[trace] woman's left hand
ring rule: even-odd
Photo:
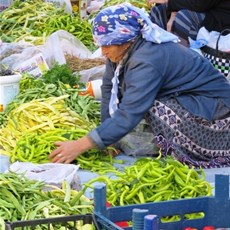
[[[76,159],[79,155],[95,146],[93,142],[91,141],[89,137],[86,136],[77,140],[66,141],[64,142],[58,142],[54,145],[58,147],[50,153],[49,158],[53,163],[70,163]]]

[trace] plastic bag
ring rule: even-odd
[[[80,79],[82,82],[86,82],[94,80],[102,79],[103,76],[105,71],[105,64],[103,65],[96,66],[94,67],[89,69],[83,70],[79,72],[80,78]],[[102,53],[101,48],[99,48],[91,54],[90,58],[98,58],[103,57]]]
[[[31,55],[31,53],[33,53],[35,49],[37,49],[36,47],[29,43],[19,43],[13,42],[11,43],[1,43],[0,46],[0,65],[4,65],[10,69],[12,69],[12,65],[13,67],[18,61],[22,60],[22,52],[27,49],[29,50],[29,53],[25,55]],[[29,57],[24,57],[25,59],[25,60]]]
[[[18,161],[10,165],[9,170],[12,171],[19,173],[25,173],[25,176],[31,179],[45,182],[46,184],[53,185],[60,187],[62,186],[62,182],[65,180],[70,184],[73,189],[80,190],[81,188],[81,183],[80,179],[77,174],[78,168],[79,170],[79,165],[68,164],[54,163],[36,164],[29,162],[18,162]]]
[[[49,68],[42,53],[42,46],[35,46],[29,43],[21,42],[17,43],[4,43],[0,44],[0,51],[1,55],[0,60],[0,67],[3,66],[13,71],[14,72],[22,73],[26,72],[32,75],[37,78],[41,76],[44,72],[48,70]]]
[[[202,39],[206,40],[208,42],[207,46],[212,47],[210,48],[216,49],[216,46],[217,40],[220,34],[219,32],[213,31],[209,32],[205,27],[203,27],[198,31],[197,40]],[[226,35],[221,35],[218,46],[218,50],[225,52],[230,52],[230,34]]]
[[[49,36],[46,41],[44,45],[44,49],[43,53],[47,63],[50,68],[56,62],[61,65],[66,63],[66,61],[65,54],[69,54],[81,58],[89,58],[92,54],[86,46],[72,34],[64,30],[58,30]]]
[[[128,134],[119,141],[116,145],[117,148],[121,149],[122,152],[126,155],[135,157],[142,156],[149,156],[158,155],[159,150],[153,142],[154,137],[153,133],[149,130],[149,128],[147,124],[144,120],[142,120],[133,131]]]
[[[0,3],[0,12],[4,11],[6,9],[11,5],[13,1],[11,0],[1,0]]]
[[[85,70],[80,71],[79,73],[81,82],[86,82],[94,80],[102,79],[103,75],[105,71],[105,65],[102,65],[98,66]]]
[[[103,0],[99,1],[101,0],[93,0],[93,2],[92,0],[87,8],[87,12],[91,14],[92,13],[99,11],[102,6],[104,5],[104,1]]]
[[[0,173],[3,173],[8,170],[10,165],[10,161],[9,156],[3,154],[2,155],[0,151],[0,163],[1,161],[0,166]]]

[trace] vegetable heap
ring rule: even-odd
[[[0,145],[3,149],[2,152],[10,157],[11,163],[18,161],[38,163],[45,163],[49,161],[48,156],[51,151],[55,148],[54,144],[56,141],[75,140],[87,134],[92,129],[96,127],[100,122],[100,103],[91,96],[87,95],[79,95],[80,87],[85,84],[79,81],[79,76],[74,75],[69,69],[67,65],[54,65],[54,67],[37,79],[25,73],[20,82],[20,92],[13,101],[9,104],[3,112],[0,112]],[[99,171],[114,170],[113,162],[117,161],[110,156],[106,149],[102,151],[97,149],[93,149],[77,158],[76,164],[80,163],[82,168],[94,171]],[[93,161],[85,160],[89,155]],[[73,88],[77,84],[79,88]]]
[[[109,176],[102,175],[89,181],[84,185],[87,187],[91,187],[96,182],[103,182],[106,186],[106,200],[113,206],[119,206],[155,202],[188,198],[192,198],[212,195],[212,187],[210,183],[205,180],[205,175],[203,169],[197,170],[182,164],[178,161],[169,156],[165,158],[161,159],[161,153],[159,157],[155,159],[151,158],[139,158],[133,165],[125,167],[123,171],[115,171]],[[204,217],[204,213],[202,211],[197,213],[190,213],[185,215],[185,219],[195,219]],[[161,218],[161,222],[171,222],[180,220],[180,216],[176,215],[171,216],[166,216]]]
[[[121,0],[106,0],[103,5],[100,9],[90,14],[89,17],[92,18],[97,14],[100,10],[109,6],[111,6],[119,4],[126,2],[127,2],[139,8],[143,9],[148,12],[149,11],[149,7],[146,0],[125,0],[127,1]]]
[[[124,172],[114,171],[112,178],[105,176],[101,176],[90,181],[85,185],[88,186],[96,181],[105,183],[107,187],[107,199],[110,204],[114,206],[121,205],[137,204],[142,203],[158,201],[173,200],[185,198],[191,198],[203,196],[212,196],[212,187],[209,183],[205,181],[205,176],[203,170],[198,171],[193,168],[190,168],[186,165],[184,165],[170,157],[163,158],[159,158],[154,159],[150,158],[140,158],[132,165],[124,168]]]
[[[82,20],[78,14],[70,14],[65,12],[64,7],[59,7],[54,3],[41,0],[24,0],[26,1],[15,0],[11,5],[0,14],[0,39],[4,42],[17,42],[21,40],[24,40],[31,43],[35,45],[39,45],[43,44],[48,36],[55,32],[59,30],[64,30],[72,34],[82,42],[85,46],[91,50],[94,50],[92,35],[91,30],[92,28],[90,23],[86,20]]]
[[[11,221],[29,220],[40,219],[44,218],[65,216],[72,215],[92,213],[93,211],[93,205],[91,201],[80,192],[71,189],[69,182],[63,181],[62,188],[57,187],[52,185],[45,185],[43,182],[31,180],[26,177],[22,174],[17,174],[13,172],[7,172],[9,173],[0,174],[0,204],[1,202],[0,211],[0,229],[5,229],[4,225],[6,221],[13,222]],[[61,226],[53,226],[53,229],[61,229]],[[38,229],[48,229],[46,228],[35,228]]]
[[[0,144],[3,148],[4,153],[11,157],[11,163],[17,160],[26,161],[30,161],[36,163],[43,163],[48,161],[48,155],[50,150],[54,149],[54,142],[62,140],[82,138],[91,128],[95,127],[95,123],[89,120],[87,115],[82,114],[82,116],[78,113],[66,105],[65,99],[69,98],[68,94],[57,97],[46,97],[30,100],[27,102],[21,103],[17,100],[22,96],[20,94],[8,109],[8,107],[6,119],[3,126],[0,130],[1,135],[0,138]],[[24,94],[28,96],[29,88]],[[23,97],[23,100],[28,100],[28,98]],[[92,104],[95,104],[92,98]],[[33,92],[33,98],[35,95],[33,90]]]
[[[82,83],[75,82],[76,76],[64,77],[64,74],[57,78],[53,77],[58,75],[55,71],[60,71],[61,66],[56,66],[53,71],[48,71],[47,74],[38,79],[32,78],[25,74],[20,83],[21,92],[7,107],[3,114],[2,128],[0,130],[0,145],[3,146],[5,153],[10,156],[12,162],[17,160],[22,161],[28,161],[36,163],[48,162],[48,155],[54,148],[54,142],[74,139],[78,139],[86,134],[93,128],[100,123],[99,103],[94,100],[91,96],[79,96],[79,89],[72,87],[76,84],[78,85]],[[110,155],[105,151],[100,151],[96,149],[92,149],[77,158],[75,162],[80,163],[81,168],[97,172],[101,175],[85,184],[82,193],[95,182],[104,182],[107,186],[107,199],[113,206],[143,203],[157,201],[178,199],[212,195],[212,188],[210,184],[204,180],[204,173],[202,169],[198,171],[168,157],[161,160],[161,153],[157,159],[147,158],[139,158],[133,165],[126,167],[121,171],[114,167],[113,163],[124,163],[118,162]],[[69,77],[72,86],[66,82]],[[113,174],[111,178],[107,175]]]

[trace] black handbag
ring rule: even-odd
[[[230,32],[230,29],[224,29],[219,35],[216,44],[216,48],[214,49],[208,46],[206,46],[202,47],[202,52],[205,58],[207,58],[212,64],[212,65],[226,76],[230,73],[230,52],[226,52],[220,51],[218,47],[220,38],[221,36],[222,35],[227,32]],[[229,42],[229,47],[230,45],[230,40]],[[229,49],[230,51],[230,48]]]

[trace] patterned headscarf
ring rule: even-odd
[[[143,38],[148,41],[156,43],[169,42],[177,42],[179,41],[178,37],[164,30],[157,25],[151,22],[147,14],[142,10],[134,6],[129,3],[125,3],[121,4],[112,6],[102,9],[94,19],[93,28],[93,36],[95,44],[99,46],[120,45],[132,40],[136,37],[141,33]]]

